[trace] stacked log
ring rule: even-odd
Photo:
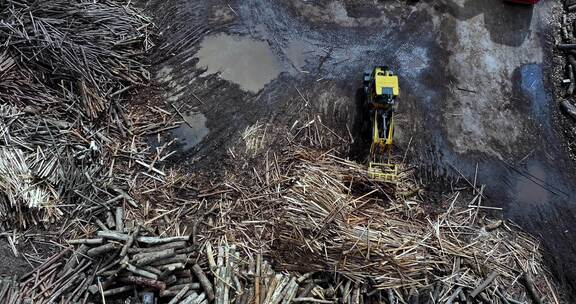
[[[511,265],[479,276],[475,272],[482,273],[486,265],[475,265],[464,258],[457,259],[445,276],[431,277],[426,281],[418,282],[406,277],[406,282],[384,284],[387,274],[383,273],[369,281],[354,279],[352,274],[327,271],[280,271],[274,265],[274,257],[267,258],[261,254],[243,254],[236,244],[229,244],[224,238],[203,243],[202,250],[190,244],[190,236],[161,237],[141,234],[139,226],[119,232],[111,229],[98,231],[90,238],[69,240],[67,247],[21,278],[19,283],[14,280],[0,280],[0,303],[104,303],[131,298],[138,298],[144,303],[194,304],[223,303],[249,304],[330,303],[357,304],[362,303],[418,304],[439,303],[523,303],[529,298],[535,303],[554,300],[559,303],[553,289],[545,290],[536,284],[532,272],[526,271],[519,280],[524,287],[524,293],[508,284],[509,280],[504,278],[517,274],[517,269]],[[537,281],[547,280],[541,272]],[[442,263],[439,259],[430,263]],[[407,269],[397,271],[412,271]]]
[[[116,210],[118,217],[113,221],[108,223],[91,238],[73,239],[67,241],[68,245],[65,249],[47,260],[33,271],[23,276],[20,280],[18,295],[20,301],[35,303],[84,303],[88,300],[92,300],[123,297],[134,293],[143,294],[154,292],[155,296],[169,299],[190,297],[201,289],[200,283],[193,278],[192,266],[195,270],[196,276],[203,271],[195,262],[197,252],[194,246],[189,243],[190,236],[157,237],[143,234],[139,225],[129,229],[124,227],[123,210]],[[4,298],[0,297],[2,304],[11,295],[7,294]],[[182,302],[185,303],[202,303],[199,299],[198,302]]]
[[[561,17],[560,26],[560,41],[557,45],[557,47],[563,54],[565,59],[564,78],[562,82],[565,90],[563,98],[559,101],[562,111],[569,117],[576,120],[576,106],[573,98],[576,87],[576,16],[572,13],[576,11],[576,1],[572,0],[564,0],[563,2],[564,12]]]

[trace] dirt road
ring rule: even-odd
[[[182,111],[188,123],[172,133],[183,141],[179,160],[186,160],[191,168],[201,169],[227,158],[245,128],[259,121],[290,124],[305,110],[319,111],[326,123],[345,134],[358,132],[362,124],[356,103],[362,72],[376,65],[390,65],[401,77],[401,98],[398,137],[400,146],[426,166],[440,169],[446,174],[466,177],[471,183],[486,184],[484,203],[504,208],[504,214],[535,234],[540,235],[554,259],[558,272],[576,283],[576,248],[572,244],[576,239],[570,225],[575,217],[574,165],[567,157],[554,123],[557,107],[549,89],[549,54],[556,1],[543,1],[535,8],[505,4],[500,0],[370,1],[305,1],[297,0],[275,1],[244,0],[240,1],[148,1],[147,9],[156,15],[163,37],[156,59],[158,81],[168,88],[166,98]],[[352,156],[358,157],[358,149],[352,149]]]

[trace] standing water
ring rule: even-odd
[[[267,84],[276,78],[281,72],[279,62],[266,42],[255,40],[245,37],[222,34],[208,36],[201,42],[200,49],[196,55],[199,59],[198,66],[208,68],[204,75],[219,73],[222,79],[238,84],[242,89],[250,92],[257,93]]]

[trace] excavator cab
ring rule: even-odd
[[[394,125],[394,113],[396,106],[396,99],[399,95],[398,77],[387,67],[377,67],[371,72],[364,74],[364,90],[366,97],[366,105],[370,113],[372,138],[370,153],[371,160],[368,167],[368,177],[373,180],[388,183],[397,183],[398,179],[398,170],[396,165],[391,162],[391,152],[393,143]]]
[[[385,66],[381,67],[376,67],[371,73],[369,72],[365,73],[364,78],[364,89],[367,99],[368,105],[370,109],[378,109],[386,111],[386,112],[390,110],[395,106],[396,98],[399,94],[399,86],[398,78],[388,67]]]

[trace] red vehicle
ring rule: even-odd
[[[541,0],[505,0],[505,1],[514,3],[527,4],[535,4],[539,2]]]

